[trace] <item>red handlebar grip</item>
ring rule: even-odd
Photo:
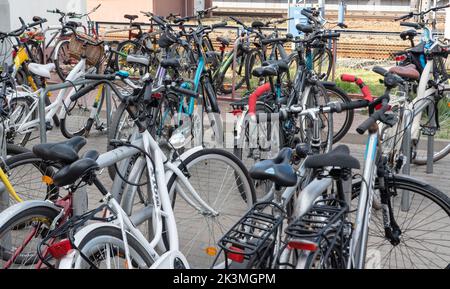
[[[250,95],[248,105],[249,103],[249,114],[253,115],[256,114],[256,103],[258,98],[266,92],[271,90],[270,82],[265,84],[260,86]]]
[[[345,82],[355,82],[357,78],[353,75],[347,74],[342,74],[341,76],[341,80]]]
[[[368,102],[372,102],[374,100],[371,94],[371,92],[368,86],[367,87],[366,85],[361,88],[361,91],[364,97],[364,99],[370,101]]]

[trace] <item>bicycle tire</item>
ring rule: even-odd
[[[118,253],[122,258],[125,254],[125,252],[121,229],[117,227],[110,225],[95,227],[85,235],[82,239],[78,239],[76,234],[74,238],[78,248],[81,252],[95,264],[94,256],[103,255],[100,251],[101,247],[97,244],[104,244],[109,246],[114,245],[119,245],[118,251],[112,250],[112,253]],[[135,237],[128,232],[127,233],[127,240],[131,256],[132,265],[135,266],[137,262],[142,264],[145,263],[146,267],[142,268],[148,268],[153,264],[153,260],[145,249]],[[72,269],[91,269],[78,252],[72,260]],[[129,266],[124,258],[124,269]],[[134,259],[141,259],[137,261]]]
[[[213,160],[220,160],[227,163],[230,167],[234,166],[234,173],[229,173],[227,168],[227,174],[233,174],[234,181],[239,189],[236,191],[239,195],[232,196],[238,203],[243,202],[243,208],[240,208],[238,204],[233,205],[233,210],[239,211],[236,216],[236,219],[232,220],[227,219],[220,228],[224,231],[210,239],[211,236],[205,236],[204,240],[192,245],[191,249],[195,248],[195,253],[207,255],[204,252],[206,244],[212,247],[215,247],[219,239],[254,203],[256,199],[255,193],[249,173],[240,160],[230,152],[220,149],[204,149],[194,153],[180,164],[179,168],[184,171],[189,171],[192,175],[193,166],[205,160],[208,162],[208,172],[211,172],[214,166],[218,166],[214,164]],[[167,187],[172,199],[172,204],[175,214],[184,214],[189,206],[183,207],[185,203],[177,202],[176,180],[178,176],[172,175],[167,184]],[[202,256],[202,261],[190,255],[191,251],[187,252],[186,250],[181,249],[191,266],[209,268],[214,260],[215,256]],[[187,212],[186,218],[176,218],[176,220],[185,223],[183,224],[199,225],[199,222],[191,223],[186,223],[189,217],[196,218]],[[230,206],[232,199],[230,201],[223,204],[220,209],[216,208],[219,213],[225,215],[226,206]],[[185,236],[184,240],[189,237],[189,230],[179,231],[180,241]],[[215,191],[218,199],[221,189],[226,189],[223,186],[209,191]],[[212,223],[214,218],[219,225],[219,215],[211,219],[211,216],[204,216],[207,223],[206,218],[209,218]],[[190,181],[195,187],[196,178],[190,176]],[[223,176],[216,170],[212,173],[218,176]],[[166,234],[163,235],[166,244],[168,244]],[[227,194],[233,193],[227,186]],[[200,177],[204,178],[205,174],[199,173]],[[206,203],[211,199],[203,198]],[[178,223],[177,227],[182,228],[181,223]],[[236,178],[236,174],[239,174],[240,178]],[[229,224],[229,228],[226,228],[225,224]],[[197,192],[202,195],[206,192]],[[216,204],[209,204],[214,207]],[[240,209],[244,209],[241,213]],[[232,218],[228,215],[227,218]],[[214,226],[214,224],[209,225]]]
[[[26,220],[31,220],[35,225],[38,221],[41,226],[49,226],[58,215],[60,212],[49,207],[41,206],[37,207],[33,207],[15,214],[9,214],[8,219],[3,219],[3,224],[0,228],[0,260],[5,262],[11,259],[13,250],[6,248],[3,241],[2,240],[11,238],[7,234],[12,231],[15,231],[16,235],[18,230],[25,230]],[[39,259],[36,249],[37,248],[29,243],[31,252],[28,254],[20,253],[11,265],[19,265],[30,266],[35,264]],[[37,234],[36,237],[42,236],[41,234]],[[1,266],[6,266],[0,262]]]
[[[442,226],[444,229],[449,227],[450,221],[450,198],[441,191],[430,185],[415,178],[397,175],[397,176],[385,178],[385,183],[396,188],[397,191],[407,191],[417,194],[430,201],[434,208],[428,209],[429,205],[425,208],[420,210],[419,209],[423,202],[423,200],[419,202],[419,207],[414,211],[421,213],[426,209],[434,214],[437,212],[436,209],[441,209],[444,213],[442,218],[438,221],[432,220],[431,216],[422,216],[416,226],[426,220],[425,225],[430,225],[442,224],[447,220],[447,225]],[[428,236],[427,238],[417,241],[418,246],[424,246],[427,244],[434,243],[433,250],[435,254],[441,256],[436,258],[441,260],[441,264],[432,264],[437,259],[427,257],[427,262],[420,264],[416,261],[408,264],[407,268],[423,266],[429,268],[430,265],[442,265],[438,267],[444,268],[450,265],[450,255],[446,252],[441,252],[444,245],[440,246],[436,246],[437,239],[429,239],[436,236]],[[379,237],[384,239],[383,223],[379,216],[382,212],[377,213],[373,208],[370,225],[378,216],[378,223],[381,225],[369,226],[369,234],[371,229],[379,229],[378,235],[369,235],[369,242],[372,241],[371,238]],[[405,225],[410,226],[414,219],[414,216],[409,215],[409,211],[404,217],[405,221],[400,225],[398,215],[394,218],[402,229],[401,242],[405,243],[406,230]],[[357,198],[359,194],[362,182],[358,181],[353,186],[353,199]],[[450,244],[450,234],[445,230],[441,234],[446,236],[446,244]],[[393,206],[393,212],[397,211],[397,215],[403,213],[400,209],[400,205],[396,211],[395,202]],[[438,234],[436,229],[430,229],[430,233],[425,233],[424,235],[432,233]],[[417,227],[411,228],[421,232],[425,231]],[[419,240],[410,235],[408,240]],[[375,189],[378,189],[378,180],[375,184]],[[411,203],[414,203],[414,197],[411,197]],[[385,265],[391,268],[391,263]],[[432,252],[425,247],[427,252]],[[407,249],[411,252],[414,253],[411,249]],[[381,256],[380,261],[384,260]],[[399,267],[397,261],[396,267]],[[394,202],[396,199],[391,198]],[[397,198],[401,198],[400,194]],[[404,223],[408,220],[408,224]],[[412,249],[417,250],[418,248]]]

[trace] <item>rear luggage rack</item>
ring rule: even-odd
[[[316,202],[309,212],[293,222],[289,224],[285,231],[286,235],[286,245],[290,249],[295,249],[309,251],[313,251],[322,250],[322,256],[330,254],[331,250],[337,246],[345,253],[345,249],[351,235],[351,225],[345,218],[348,211],[348,206],[345,201],[341,201],[336,199],[324,199]],[[279,264],[283,265],[296,266],[293,264]]]
[[[285,215],[283,209],[275,203],[269,202],[261,202],[254,205],[220,240],[218,244],[221,249],[214,263],[215,265],[221,256],[225,259],[225,268],[253,268],[261,266],[271,258],[272,248],[274,243],[277,230],[282,223]]]

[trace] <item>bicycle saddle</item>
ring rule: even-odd
[[[99,155],[98,151],[92,150],[86,152],[82,159],[76,161],[71,164],[66,166],[61,169],[54,175],[53,180],[56,186],[60,187],[72,184],[85,175],[93,170],[100,169],[96,161]]]
[[[410,40],[414,39],[414,37],[418,35],[418,32],[416,30],[412,29],[408,30],[407,30],[400,33],[400,38],[403,40],[412,39]]]
[[[36,156],[48,161],[53,161],[65,164],[71,164],[79,159],[78,153],[81,149],[86,143],[86,139],[80,136],[76,136],[69,140],[57,143],[53,143],[39,144],[34,146],[32,150]]]
[[[126,61],[131,64],[141,64],[139,65],[149,66],[150,62],[148,58],[146,56],[138,55],[128,55]]]
[[[165,59],[160,62],[161,67],[165,68],[165,69],[169,68],[176,69],[182,66],[177,58],[168,58],[170,59]]]
[[[314,168],[335,167],[355,169],[360,169],[360,164],[357,159],[350,155],[350,151],[347,145],[340,145],[331,151],[331,152],[319,155],[315,155],[311,156],[306,159],[304,164],[306,168]]]
[[[229,46],[230,44],[230,39],[223,37],[217,37],[216,40],[217,41],[221,43],[221,44],[225,46]]]
[[[68,21],[66,24],[66,26],[77,28],[77,27],[81,27],[82,25],[82,23],[73,21]]]
[[[264,27],[265,25],[263,22],[259,21],[256,21],[252,22],[251,26],[252,28],[256,28],[256,29]]]
[[[140,17],[137,15],[133,15],[125,14],[124,17],[125,18],[131,21],[132,21],[136,19]]]
[[[287,72],[289,69],[288,63],[286,61],[282,60],[267,60],[269,61],[265,61],[261,64],[264,66],[269,66],[274,65],[272,66],[277,66],[279,72]]]
[[[33,16],[32,20],[34,21],[32,22],[39,22],[43,19],[41,17],[37,16]]]
[[[55,70],[55,65],[54,63],[44,64],[31,63],[28,65],[28,69],[29,69],[31,73],[35,74],[35,75],[50,79],[51,77],[51,72]]]
[[[286,187],[294,186],[297,182],[297,176],[290,164],[291,154],[292,156],[292,150],[289,148],[283,148],[279,153],[274,159],[266,160],[256,163],[250,170],[250,175],[253,179],[260,180],[268,180],[272,181],[279,186]]]
[[[409,64],[405,66],[395,66],[389,69],[389,72],[392,73],[396,74],[402,77],[403,78],[417,80],[421,79],[420,78],[420,74],[415,65],[413,64]]]
[[[273,66],[261,66],[263,67],[258,67],[253,70],[252,72],[253,76],[258,77],[263,77],[276,76],[278,72],[278,71],[277,67]]]
[[[296,25],[296,29],[301,32],[306,33],[312,33],[313,31],[313,29],[311,25],[307,25],[301,24],[300,23]]]

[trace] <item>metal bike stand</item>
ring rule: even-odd
[[[41,93],[39,100],[39,113],[40,133],[40,137],[41,143],[47,143],[46,117],[45,112],[46,104],[45,99],[49,92],[68,88],[76,86],[79,86],[95,82],[95,80],[88,80],[83,79],[70,82],[64,82],[59,84],[51,85],[47,86]]]
[[[431,133],[428,135],[427,142],[427,154],[426,173],[428,174],[432,174],[434,169],[433,167],[434,149],[434,135],[435,134]],[[428,115],[431,116],[430,127],[436,127],[436,120],[434,116],[435,110],[435,109],[434,105],[429,105],[428,108]]]
[[[111,100],[112,96],[111,89],[109,85],[104,85],[103,93],[106,100],[106,120],[107,130],[108,136],[110,131],[111,126],[112,114],[113,112],[111,108]]]

